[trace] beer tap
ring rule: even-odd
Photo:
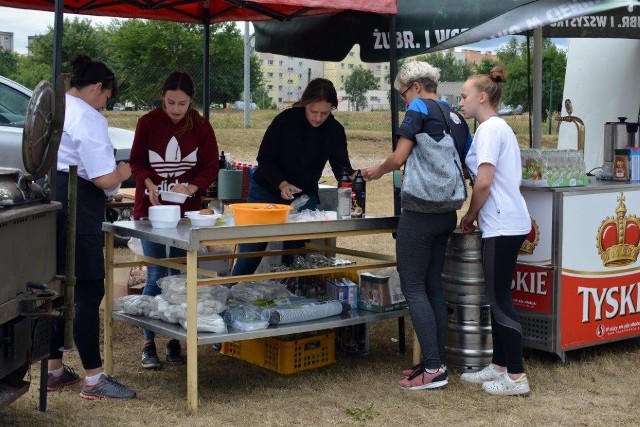
[[[558,116],[554,119],[559,122],[558,123],[557,129],[558,133],[561,122],[571,122],[575,123],[577,129],[578,137],[577,149],[584,152],[585,136],[585,130],[584,123],[581,119],[577,117],[572,115],[573,111],[572,103],[569,99],[565,99],[565,108],[568,115],[566,116]]]

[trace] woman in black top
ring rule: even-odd
[[[337,181],[345,166],[351,175],[355,174],[349,160],[344,128],[331,113],[339,104],[334,86],[328,79],[316,78],[309,83],[299,101],[276,116],[265,133],[257,155],[258,164],[251,179],[247,202],[290,204],[297,195],[306,194],[310,199],[301,209],[315,209],[318,202],[318,183],[328,160]],[[241,258],[236,261],[232,275],[254,274],[262,258]],[[264,251],[267,242],[239,245],[239,252]],[[284,242],[285,249],[301,247],[301,242]]]

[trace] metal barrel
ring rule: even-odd
[[[472,233],[463,233],[458,227],[450,237],[446,252],[442,275],[442,286],[445,299],[449,302],[460,304],[487,304],[485,293],[483,269],[482,268],[482,244],[481,233],[477,230]]]
[[[490,311],[485,292],[484,276],[482,266],[482,239],[479,230],[472,233],[462,233],[460,229],[456,229],[450,237],[445,257],[442,278],[443,293],[447,301],[448,315],[447,336],[445,348],[445,357],[447,366],[462,372],[473,372],[481,369],[491,363],[492,351],[491,320]]]

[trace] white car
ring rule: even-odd
[[[19,169],[24,171],[24,165],[22,159],[22,138],[25,116],[32,91],[24,86],[0,75],[0,167],[7,167]],[[109,135],[116,153],[116,161],[128,161],[133,139],[134,131],[109,127]]]

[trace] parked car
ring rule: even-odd
[[[22,139],[25,117],[32,91],[24,86],[0,75],[0,167],[8,167],[24,171],[24,164],[22,158]],[[128,161],[134,136],[134,131],[119,128],[109,127],[108,131],[112,143],[114,147],[116,162]],[[110,220],[127,219],[131,218],[131,208],[114,208],[108,207],[105,217]],[[123,183],[122,187],[135,187],[135,181],[131,178]],[[128,239],[123,239],[117,236],[117,245],[125,244]]]
[[[514,113],[513,107],[508,105],[506,106],[505,106],[499,110],[498,111],[498,115],[500,116],[513,115]]]
[[[523,113],[523,107],[522,105],[518,105],[514,108],[513,106],[509,105],[502,107],[498,112],[499,117],[500,116],[513,115],[518,115]]]
[[[233,103],[232,102],[231,107],[233,109],[244,110],[245,108],[245,103],[242,101],[237,101]],[[253,111],[258,110],[257,104],[253,102],[250,105],[250,109]]]

